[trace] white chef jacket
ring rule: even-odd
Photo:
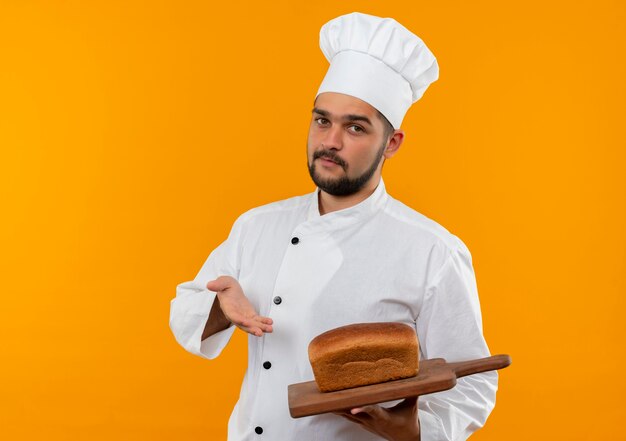
[[[318,204],[319,189],[310,194],[273,203],[250,210],[236,220],[227,240],[212,252],[193,281],[181,283],[171,304],[170,326],[177,341],[188,351],[208,359],[216,358],[228,342],[234,330],[234,325],[202,341],[201,336],[216,295],[205,287],[206,283],[222,275],[229,275],[238,280],[248,298],[259,314],[274,319],[273,332],[259,337],[248,335],[248,364],[238,401],[228,422],[229,441],[344,440],[365,441],[382,439],[343,417],[331,414],[293,419],[288,412],[287,385],[314,379],[307,351],[312,338],[332,328],[359,322],[400,322],[414,327],[417,333],[421,359],[442,357],[451,362],[490,356],[483,336],[480,307],[470,253],[462,241],[435,222],[389,196],[382,179],[373,194],[357,205],[320,216]],[[422,441],[463,440],[484,424],[495,403],[497,373],[493,371],[461,378],[453,389],[420,397],[418,401]]]

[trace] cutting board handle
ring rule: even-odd
[[[501,354],[479,359],[460,362],[447,363],[456,374],[457,378],[463,377],[469,375],[494,370],[505,368],[511,364],[511,357],[506,354]]]

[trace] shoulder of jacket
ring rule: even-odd
[[[390,196],[385,207],[384,213],[407,227],[430,237],[434,244],[438,244],[449,251],[458,250],[469,252],[466,246],[462,240],[439,223]]]
[[[250,209],[239,216],[236,223],[244,224],[265,215],[274,215],[285,214],[289,212],[294,212],[307,207],[310,202],[311,194],[307,194],[305,195],[297,196],[282,200],[269,203]]]

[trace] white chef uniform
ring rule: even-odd
[[[364,441],[382,439],[352,422],[334,414],[292,419],[288,412],[287,389],[288,384],[314,380],[306,348],[313,337],[332,328],[358,322],[401,322],[415,327],[420,345],[420,359],[442,357],[451,362],[489,356],[489,351],[482,334],[481,314],[471,256],[463,242],[440,225],[389,196],[381,179],[373,195],[355,206],[320,216],[318,206],[318,190],[308,195],[288,199],[250,210],[237,219],[227,240],[211,253],[194,280],[180,284],[171,305],[170,326],[178,342],[188,351],[209,359],[217,357],[230,339],[234,326],[201,341],[201,336],[216,294],[206,289],[206,283],[222,275],[230,275],[238,280],[250,301],[260,315],[273,318],[274,332],[260,337],[248,335],[248,365],[238,401],[230,418],[228,429],[229,441],[266,440],[280,441],[345,440]],[[420,397],[418,402],[422,441],[463,440],[484,424],[495,403],[497,373],[493,371],[461,378],[452,390]]]

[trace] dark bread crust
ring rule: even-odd
[[[326,332],[314,338],[309,345],[309,356],[316,382],[322,392],[327,392],[415,376],[418,371],[418,343],[415,331],[412,327],[401,323],[382,322],[384,323],[362,323],[343,326]]]

